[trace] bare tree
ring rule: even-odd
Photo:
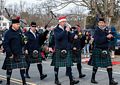
[[[21,0],[20,1],[20,12],[26,11],[24,10],[25,8],[26,2]]]
[[[0,14],[4,14],[4,10],[6,2],[6,0],[0,0]]]
[[[14,4],[13,5],[13,14],[17,15],[21,14],[20,13],[19,9],[20,11],[18,4],[16,3]]]
[[[78,15],[83,13],[84,11],[85,10],[81,9],[81,5],[83,7],[85,7],[90,10],[90,14],[95,17],[97,16],[95,15],[99,15],[99,17],[103,17],[104,16],[109,18],[110,17],[114,17],[118,15],[119,14],[118,11],[120,10],[118,6],[118,2],[116,2],[120,0],[46,0],[43,2],[40,1],[42,0],[37,0],[37,1],[41,2],[36,4],[34,3],[33,3],[29,6],[28,7],[26,2],[21,0],[19,5],[15,4],[10,5],[7,7],[11,15],[12,14],[18,15],[20,14],[23,18],[27,17],[29,19],[29,23],[31,20],[35,20],[42,25],[43,24],[44,24],[52,17],[50,13],[50,11],[51,11],[55,12],[60,10],[63,9],[70,4],[72,4],[70,3],[77,5],[72,9],[70,9],[72,14],[78,14]],[[81,14],[80,16],[82,16]]]

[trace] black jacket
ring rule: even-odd
[[[107,32],[102,30],[98,27],[97,27],[95,31],[94,38],[94,48],[104,49],[108,49],[109,45],[109,41],[107,37],[108,33]]]
[[[71,50],[72,49],[72,45],[71,40],[74,36],[74,34],[72,34],[69,32],[67,32],[67,31],[60,28],[59,25],[54,29],[54,33],[55,45],[55,49],[62,49]]]
[[[5,34],[3,42],[3,47],[6,52],[7,55],[10,56],[13,54],[16,55],[21,55],[22,53],[22,46],[23,48],[22,39],[22,34],[20,30],[18,30],[16,31],[11,28],[9,28],[9,29]]]

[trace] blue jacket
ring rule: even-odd
[[[54,33],[55,45],[55,49],[59,49],[63,50],[61,49],[71,50],[72,48],[71,40],[74,36],[74,34],[72,34],[69,32],[67,32],[67,31],[60,28],[59,25],[54,29]]]
[[[8,31],[6,31],[3,42],[3,47],[7,55],[10,56],[13,54],[16,55],[21,55],[22,53],[22,46],[23,48],[22,40],[22,36],[21,38],[22,34],[20,30],[18,30],[16,31],[11,28],[10,27]]]

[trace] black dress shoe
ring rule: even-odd
[[[85,74],[81,74],[80,73],[79,78],[82,78],[86,76]]]
[[[118,85],[118,82],[114,81],[114,78],[110,83],[109,85]]]
[[[23,85],[29,85],[27,83],[23,83]]]
[[[98,84],[98,82],[93,79],[91,79],[91,83]]]
[[[74,81],[70,81],[70,85],[78,84],[79,82],[79,80],[72,80]]]
[[[25,77],[28,78],[32,78],[27,74]]]
[[[2,80],[0,80],[0,84],[2,84]]]
[[[42,80],[47,77],[47,74],[42,74],[40,77],[41,81]]]
[[[57,81],[56,79],[55,84],[57,85],[61,85],[61,84],[58,79]]]

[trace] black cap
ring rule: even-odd
[[[71,29],[76,29],[76,27],[71,27]]]
[[[20,23],[19,19],[12,19],[12,24],[19,23]]]
[[[36,22],[31,22],[31,24],[29,24],[33,27],[36,27]]]
[[[101,21],[105,22],[105,19],[103,18],[99,18],[99,21]]]

